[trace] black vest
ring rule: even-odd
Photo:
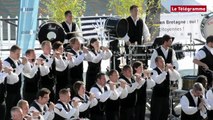
[[[61,116],[56,113],[55,112],[55,116],[53,120],[65,120],[67,119]],[[59,101],[55,104],[61,104],[65,111],[68,112],[70,111],[70,108],[68,108],[60,101]],[[62,109],[59,109],[60,112]],[[57,109],[56,107],[55,109]],[[72,117],[71,116],[71,118],[72,118]]]
[[[36,94],[38,90],[38,83],[40,79],[40,71],[38,67],[38,70],[36,74],[35,74],[33,78],[29,78],[25,76],[24,77],[24,89],[26,93],[35,93]]]
[[[21,78],[21,74],[19,74],[18,77],[19,77],[19,81],[17,83],[13,84],[6,84],[7,93],[11,93],[15,94],[16,93],[20,93],[20,90],[22,82]],[[4,60],[7,61],[9,64],[10,62],[11,67],[15,70],[16,66],[12,59],[8,57],[8,58]],[[20,65],[21,64],[19,60],[18,65]],[[7,82],[7,77],[6,80]]]
[[[103,60],[100,60],[100,62],[96,63],[90,62],[88,62],[88,68],[87,72],[95,75],[96,77],[97,73],[99,73],[101,70],[101,62]],[[92,52],[96,55],[97,57],[97,55],[93,49]]]
[[[120,99],[119,98],[116,100],[112,100],[109,98],[106,102],[106,111],[108,112],[119,111]],[[115,89],[117,89],[119,87],[117,84]],[[108,80],[107,85],[109,82]]]
[[[66,22],[62,22],[62,24],[61,22],[62,26],[64,29],[66,33],[76,31],[76,25],[73,21],[72,24],[72,31],[70,31],[68,26],[67,26]],[[77,36],[74,34],[67,34],[65,38],[69,40],[70,39],[72,39],[70,38]]]
[[[106,114],[105,113],[106,102],[104,102],[104,103],[98,100],[98,104],[90,109],[91,110],[91,114],[102,115]],[[97,86],[97,85],[96,83],[95,85],[92,86],[96,88],[101,92],[102,93],[101,89]],[[105,85],[104,90],[105,93],[107,91],[107,87]]]
[[[77,66],[72,67],[69,71],[70,73],[70,78],[73,80],[81,80],[82,82],[83,78],[82,76],[83,70],[83,62],[81,63]],[[71,48],[72,49],[68,52],[70,52],[76,56],[76,59],[78,57],[76,52]],[[81,52],[80,54],[82,54]]]
[[[143,34],[142,35],[143,31],[143,20],[139,18],[139,19],[136,24],[135,26],[135,24],[131,17],[131,16],[127,18],[127,20],[129,24],[128,36],[130,37],[129,41],[132,43],[135,43],[137,40],[137,42],[139,45],[142,44],[141,41],[142,36]]]
[[[167,58],[166,58],[161,49],[161,47],[158,47],[156,50],[158,54],[158,56],[162,56],[164,59],[166,64],[167,63],[171,63],[172,64],[173,60],[172,62],[172,57],[173,53],[171,48],[169,48]]]
[[[130,93],[128,93],[128,96],[126,98],[122,99],[120,99],[120,103],[121,107],[126,108],[131,108],[135,106],[136,102],[136,89],[134,92]],[[120,79],[124,79],[130,86],[131,88],[132,84],[133,83],[137,82],[132,78],[131,79],[131,83],[126,77],[122,75],[121,74]]]
[[[47,87],[49,89],[53,87],[55,83],[55,72],[56,74],[55,67],[55,62],[54,60],[50,69],[49,67],[50,72],[46,75],[45,76],[41,76],[40,83],[39,84],[39,88]],[[39,56],[46,61],[47,63],[48,61],[48,59],[42,54]]]
[[[57,85],[64,86],[65,87],[68,83],[68,71],[69,67],[68,65],[64,71],[57,71],[56,68],[52,68],[55,69],[55,76],[57,84]],[[66,60],[65,56],[63,54],[62,59],[65,60]],[[55,63],[55,57],[53,63],[54,65]]]
[[[88,109],[83,112],[79,112],[79,118],[90,118],[90,107],[88,107]],[[83,98],[78,95],[75,96],[78,97],[82,102],[83,103],[87,103],[89,101],[89,97],[86,93],[85,96],[85,98]]]
[[[42,113],[43,116],[48,109],[45,105],[42,111],[42,109],[41,109],[39,105],[35,102],[35,100],[31,103],[30,107],[34,107],[41,113]]]
[[[169,97],[170,87],[169,74],[167,71],[167,75],[166,78],[161,84],[157,84],[154,86],[152,96],[155,97]],[[157,71],[158,75],[162,73],[157,67],[153,70]]]
[[[213,70],[213,64],[212,59],[213,61],[213,56],[209,50],[204,46],[204,47],[199,50],[203,50],[205,52],[206,56],[206,57],[200,60],[200,61],[204,63],[208,66],[210,70]],[[198,75],[203,75],[207,76],[208,80],[208,85],[211,85],[212,79],[212,74],[211,73],[209,74],[203,70],[201,66],[198,66]]]
[[[147,85],[147,81],[146,81],[141,88],[136,90],[137,96],[137,100],[136,105],[139,104],[147,103],[146,102],[146,95],[147,97],[146,91]]]
[[[200,111],[198,110],[195,114],[191,115],[188,115],[183,112],[183,110],[181,110],[181,120],[202,120],[202,117],[200,115]],[[191,96],[190,92],[186,93],[185,95],[187,98],[189,102],[189,106],[195,107],[198,107],[199,103],[201,102],[200,98],[198,98],[198,102],[197,106],[196,105],[194,101],[192,96]]]

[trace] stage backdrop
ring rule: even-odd
[[[35,41],[36,37],[37,25],[37,18],[38,14],[39,0],[21,0],[20,3],[20,9],[18,25],[18,36],[17,45],[19,45],[22,49],[22,54],[24,54],[26,50],[30,48],[34,48]]]
[[[160,36],[163,36],[164,34],[168,34],[175,37],[175,41],[173,42],[180,42],[184,44],[189,42],[191,36],[192,38],[193,39],[200,39],[204,41],[205,41],[202,35],[201,34],[201,30],[200,28],[201,22],[204,17],[204,15],[203,14],[191,13],[170,13],[168,14],[161,14],[160,23]]]

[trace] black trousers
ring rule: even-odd
[[[4,102],[1,104],[0,105],[0,120],[5,120],[6,110],[6,106]]]
[[[106,111],[106,120],[119,120],[119,111]]]
[[[153,97],[152,95],[151,104],[151,111],[150,120],[167,120],[169,112],[169,97]]]
[[[146,104],[146,101],[142,101],[144,102],[141,102],[137,104],[136,103],[135,112],[136,117],[135,120],[145,120]]]
[[[135,120],[135,108],[134,107],[128,108],[121,107],[120,110],[120,120]]]
[[[18,102],[21,98],[20,91],[17,91],[17,93],[7,93],[6,100],[6,120],[10,120],[11,116],[10,111],[12,107],[16,106]]]
[[[106,120],[106,116],[104,114],[98,115],[100,114],[91,114],[91,119],[89,120]]]

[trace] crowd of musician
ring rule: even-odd
[[[21,120],[25,119],[30,120],[61,120],[80,119],[103,120],[145,120],[146,113],[147,93],[147,89],[152,89],[150,116],[150,120],[167,120],[171,112],[170,101],[171,85],[181,79],[177,69],[179,68],[175,52],[172,48],[170,48],[174,39],[168,35],[164,35],[161,40],[162,44],[153,51],[150,62],[151,71],[143,68],[144,64],[140,61],[136,61],[130,64],[127,57],[127,65],[122,66],[121,72],[115,69],[110,69],[105,73],[101,72],[101,63],[111,58],[113,55],[110,49],[100,45],[100,41],[96,38],[91,38],[88,46],[83,46],[79,38],[71,35],[67,35],[68,44],[64,44],[59,41],[52,43],[48,40],[42,41],[41,46],[42,54],[37,57],[34,49],[30,49],[26,50],[24,57],[20,57],[21,53],[21,48],[14,44],[10,49],[9,57],[4,60],[0,60],[0,120]],[[181,110],[181,120],[194,120],[213,119],[213,102],[212,77],[213,41],[213,36],[208,36],[205,46],[199,50],[195,57],[193,62],[199,65],[199,75],[195,84],[187,89],[191,89],[180,98]],[[138,7],[134,5],[130,7],[131,16],[126,19],[130,24],[128,34],[123,38],[127,40],[125,46],[128,54],[128,45],[136,45],[135,42],[142,44],[142,38],[146,40],[150,37],[147,26],[142,19],[138,18]],[[70,10],[65,12],[66,21],[62,23],[64,29],[67,33],[75,31],[78,27],[72,20],[72,14]],[[88,63],[86,74],[84,79],[83,75],[85,67],[84,60]]]

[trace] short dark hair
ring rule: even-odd
[[[135,8],[139,8],[138,7],[137,5],[133,5],[131,6],[130,7],[130,11]]]
[[[158,56],[155,58],[155,62],[158,62],[159,59],[165,59],[161,56]]]
[[[82,82],[84,81],[76,81],[73,85],[73,89],[77,96],[79,90],[82,85],[86,85]]]
[[[126,70],[133,68],[129,65],[125,65],[122,70],[123,71],[128,71]]]
[[[14,45],[10,48],[10,52],[16,52],[17,50],[21,50],[21,49],[18,45]]]
[[[171,38],[173,41],[174,38],[169,35],[165,34],[162,38],[162,45],[164,42],[168,42]]]
[[[59,48],[61,46],[63,46],[63,43],[59,41],[57,41],[53,43],[52,49],[55,50]]]
[[[213,35],[211,35],[207,37],[206,42],[206,43],[213,42]]]
[[[36,99],[39,99],[39,97],[44,97],[44,95],[49,94],[52,92],[50,90],[46,88],[43,88],[41,89],[37,92]]]
[[[94,49],[92,45],[91,44],[99,40],[97,39],[99,38],[91,38],[89,44],[89,46],[87,46],[91,49]]]
[[[34,51],[34,49],[27,49],[27,52],[26,50],[25,55],[29,55],[30,53]]]
[[[117,70],[113,69],[108,72],[108,76],[111,76],[113,73],[118,72]]]
[[[72,14],[73,13],[69,10],[65,11],[64,15],[67,16],[68,14]]]
[[[138,68],[138,67],[143,65],[143,63],[139,61],[135,61],[137,62],[134,62],[132,66],[133,70],[133,74],[136,73],[136,70],[134,69]]]
[[[62,94],[66,94],[70,92],[70,89],[68,88],[63,88],[59,91],[59,95]]]
[[[203,75],[199,75],[196,80],[196,82],[199,82],[200,83],[204,86],[206,86],[207,81],[207,77]]]
[[[101,72],[97,74],[96,77],[96,81],[99,79],[101,79],[101,77],[106,75],[107,74]]]

